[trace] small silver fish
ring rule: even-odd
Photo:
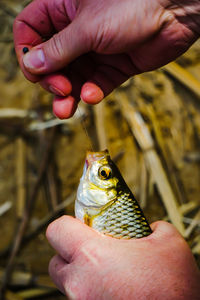
[[[139,238],[150,235],[152,231],[139,205],[125,182],[118,169],[111,159],[107,150],[99,152],[88,152],[86,158],[82,177],[81,178],[77,193],[77,198],[75,202],[75,216],[91,227],[104,234],[117,238],[131,239],[132,238]]]

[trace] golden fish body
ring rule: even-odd
[[[149,235],[152,231],[139,205],[125,182],[118,169],[111,159],[107,150],[100,152],[88,152],[86,158],[83,174],[81,178],[77,193],[77,198],[75,204],[75,215],[85,223],[100,232],[107,235],[117,238],[122,238],[126,239],[135,238],[140,238]]]

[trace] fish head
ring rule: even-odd
[[[94,208],[94,211],[103,207],[111,201],[116,198],[117,192],[117,187],[119,180],[119,172],[117,168],[112,161],[107,150],[99,152],[87,152],[86,159],[83,171],[83,174],[81,178],[77,193],[77,202],[79,205],[75,207],[79,206],[90,209],[90,213]],[[75,210],[76,216],[82,219],[76,209]]]

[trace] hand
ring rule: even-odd
[[[184,240],[173,226],[168,223],[160,221],[152,224],[153,233],[149,236],[141,239],[124,240],[120,240],[105,236],[98,233],[78,220],[67,216],[63,216],[49,225],[47,232],[47,237],[50,243],[58,253],[51,261],[49,267],[50,275],[57,286],[69,299],[86,300],[105,300],[109,299],[118,300],[128,299],[135,300],[155,299],[170,300],[187,300],[191,299],[195,300],[199,299],[200,291],[200,275],[191,252],[189,248]]]
[[[23,10],[16,19],[14,25],[14,38],[16,51],[21,68],[27,78],[33,82],[39,82],[47,90],[55,95],[53,106],[54,113],[60,118],[69,118],[75,111],[80,97],[87,103],[95,104],[99,102],[116,87],[133,75],[157,68],[173,60],[186,51],[199,36],[200,20],[199,14],[200,10],[200,2],[196,0],[182,0],[178,1],[162,0],[106,0],[35,0]],[[24,55],[22,51],[23,47],[28,47],[31,51]]]

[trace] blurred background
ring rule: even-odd
[[[200,265],[200,128],[200,41],[196,42],[191,49],[176,61],[158,70],[137,76],[124,84],[99,105],[93,107],[81,103],[74,117],[68,120],[57,120],[52,113],[52,96],[44,91],[36,84],[29,83],[24,77],[18,67],[13,45],[12,26],[15,17],[29,1],[1,0],[0,5],[0,284],[5,293],[5,299],[66,299],[57,290],[48,275],[48,262],[54,254],[45,237],[45,229],[52,220],[64,214],[74,215],[74,201],[87,150],[109,149],[111,156],[118,166],[123,176],[139,202],[150,223],[157,220],[166,220],[173,223],[186,239],[199,265]]]

